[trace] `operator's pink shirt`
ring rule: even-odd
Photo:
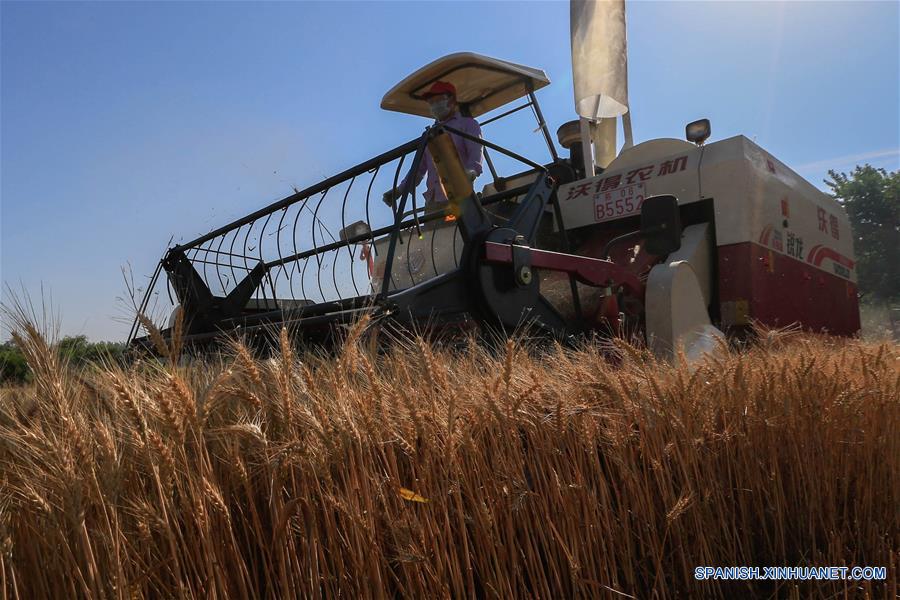
[[[423,159],[414,177],[414,183],[417,187],[427,172],[425,198],[426,202],[447,202],[447,198],[431,156],[426,147]],[[466,170],[472,170],[479,176],[482,172],[482,146],[476,142],[465,139],[450,132],[463,166]],[[475,137],[481,138],[481,127],[474,118],[462,116],[457,111],[454,115],[441,123]],[[400,184],[399,189],[403,190],[407,181],[413,174],[409,173]]]

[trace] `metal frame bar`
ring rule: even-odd
[[[391,278],[394,257],[398,238],[402,230],[399,226],[405,209],[407,200],[410,194],[410,188],[416,185],[410,185],[411,180],[407,179],[399,204],[394,212],[395,224],[390,239],[387,253],[380,297],[384,298],[388,295],[390,287],[389,282]],[[419,140],[412,166],[409,172],[409,177],[415,177],[425,153],[427,143],[433,133],[434,128],[429,128],[421,137]],[[395,189],[396,187],[396,177],[395,179]]]
[[[441,128],[455,135],[497,151],[507,156],[541,171],[547,171],[546,167],[498,145],[483,139],[476,137],[447,125],[440,125]]]
[[[644,287],[637,275],[626,268],[611,261],[590,257],[561,253],[521,246],[515,246],[516,252],[527,252],[531,267],[564,272],[574,275],[582,283],[595,287],[611,285],[624,287],[636,295],[640,295]],[[484,256],[486,261],[501,264],[513,264],[513,245],[493,242],[484,242]]]
[[[254,221],[269,214],[313,195],[392,160],[404,155],[417,148],[420,142],[419,137],[389,151],[307,188],[252,213],[184,244],[176,246],[176,248],[192,248],[211,239]]]
[[[529,92],[530,103],[534,110],[539,126],[542,131],[554,162],[558,162],[560,160],[548,128],[533,89],[532,88]]]
[[[533,101],[528,102],[520,106],[509,110],[505,112],[479,123],[480,126],[483,127],[489,124],[507,116],[514,113],[529,107]]]
[[[393,232],[396,228],[403,229],[414,227],[416,219],[410,217],[409,219],[380,228],[358,236],[350,237],[345,240],[335,242],[316,248],[301,252],[276,260],[264,263],[267,269],[275,267],[294,261],[298,261],[312,256],[318,252],[326,252],[338,249],[345,245],[350,245],[366,241],[372,241],[376,238]],[[532,184],[528,184],[491,195],[481,203],[486,206],[525,193],[530,189]],[[425,223],[435,220],[442,219],[448,214],[446,209],[439,211],[435,211],[423,217],[418,217],[419,223]]]
[[[138,312],[129,331],[128,340],[129,344],[137,334],[140,328],[140,325],[138,316],[142,315],[146,316],[145,312],[157,280],[163,268],[163,261],[160,259],[152,276],[146,292],[138,309]]]

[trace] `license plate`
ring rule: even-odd
[[[641,205],[645,197],[645,186],[642,182],[619,187],[609,191],[600,193],[595,196],[595,222],[603,222],[622,218],[640,213]]]

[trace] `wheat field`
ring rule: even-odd
[[[164,347],[170,358],[76,370],[59,359],[43,332],[25,321],[15,334],[36,376],[32,386],[3,390],[0,415],[0,559],[3,598],[692,598],[701,597],[896,598],[900,538],[900,352],[895,344],[832,339],[786,331],[765,333],[749,350],[726,352],[694,367],[674,367],[621,340],[574,349],[512,341],[494,352],[472,341],[466,348],[442,349],[418,338],[377,351],[362,321],[348,330],[337,354],[298,353],[284,329],[274,358],[260,359],[238,341],[215,361],[176,361],[177,347]],[[888,581],[696,581],[693,568],[700,566],[885,566]]]

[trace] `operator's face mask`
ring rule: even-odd
[[[442,120],[448,116],[449,116],[451,109],[451,100],[449,96],[443,95],[430,100],[429,103],[430,110],[433,117],[438,120]]]

